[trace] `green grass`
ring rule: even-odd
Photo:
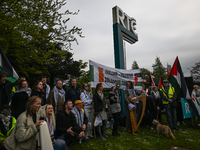
[[[107,128],[106,133],[109,137],[104,141],[97,139],[92,138],[91,137],[90,142],[79,144],[72,145],[70,148],[72,150],[78,149],[83,150],[103,150],[101,149],[108,150],[168,150],[172,148],[173,147],[181,147],[190,149],[195,150],[199,150],[200,148],[200,127],[197,126],[197,121],[195,121],[195,127],[193,128],[190,120],[185,120],[183,121],[187,124],[186,125],[176,126],[179,128],[179,132],[174,130],[172,131],[176,139],[177,140],[168,139],[164,134],[158,135],[156,130],[152,131],[151,131],[145,126],[139,128],[140,130],[141,131],[134,134],[127,133],[122,127],[119,127],[119,131],[122,135],[119,137],[115,137],[111,135],[112,131],[113,130]],[[166,116],[164,114],[163,116],[163,124],[168,125],[166,120]]]

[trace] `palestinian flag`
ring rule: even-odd
[[[150,86],[155,86],[155,83],[152,76],[150,72],[149,71],[150,82]]]
[[[10,63],[2,49],[0,45],[0,70],[1,70],[5,71],[8,75],[7,76],[7,80],[13,83],[18,80],[19,76],[18,75]]]
[[[175,90],[177,93],[179,97],[183,97],[183,98],[187,99],[189,104],[197,116],[200,117],[199,110],[198,112],[199,107],[197,107],[198,105],[196,104],[198,104],[196,100],[194,99],[192,100],[189,94],[188,88],[183,75],[182,70],[178,57],[177,57],[175,61],[171,70],[170,75],[168,78],[168,79],[171,84],[175,89]]]
[[[189,102],[189,106],[190,105],[197,116],[200,116],[200,103],[198,99],[196,98],[191,97],[191,100],[193,101]],[[197,109],[194,109],[195,108]]]
[[[158,85],[158,89],[162,88],[163,87],[162,82],[162,77],[160,77],[160,80]]]

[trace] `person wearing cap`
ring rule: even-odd
[[[68,146],[73,143],[76,138],[81,138],[85,136],[85,134],[83,130],[82,132],[82,128],[78,125],[76,121],[76,117],[74,115],[71,111],[73,108],[73,104],[71,100],[67,100],[65,103],[65,109],[57,115],[56,121],[56,125],[57,137],[65,140],[65,141],[67,145]]]
[[[86,129],[86,126],[88,122],[88,119],[84,112],[83,108],[82,110],[83,106],[83,101],[79,100],[76,100],[75,103],[75,105],[73,109],[72,108],[72,112],[75,116],[76,120],[77,123],[84,133],[85,133]],[[80,144],[82,140],[84,142],[88,142],[88,141],[85,136],[82,138],[80,138],[79,142]]]
[[[160,88],[160,96],[162,100],[162,105],[163,103],[164,108],[166,111],[167,120],[169,124],[169,127],[172,129],[179,130],[176,127],[176,108],[171,105],[174,102],[172,101],[176,101],[177,97],[177,95],[175,91],[174,87],[169,86],[169,84],[168,80],[163,80],[163,86],[164,87]]]
[[[0,117],[0,149],[4,149],[5,148],[4,145],[5,142],[11,133],[11,132],[13,129],[16,123],[16,119],[12,116],[11,115],[11,106],[7,105],[8,104],[4,104],[1,108]]]

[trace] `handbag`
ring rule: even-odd
[[[97,116],[96,116],[94,124],[94,127],[101,126],[102,124],[102,120],[100,116],[101,115]]]

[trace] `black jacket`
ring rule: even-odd
[[[42,106],[46,104],[47,103],[46,99],[46,95],[45,92],[33,91],[32,90],[31,96],[37,96],[41,98],[42,100],[41,106],[42,104]]]
[[[75,102],[76,100],[80,100],[80,96],[81,92],[79,88],[77,86],[75,90],[73,86],[72,86],[70,87],[66,90],[65,99],[66,101],[70,99],[72,101],[73,105],[74,106],[75,106]]]
[[[8,82],[4,83],[6,84],[0,85],[0,107],[1,109],[1,105],[5,104],[9,104],[10,100],[9,91],[9,86]],[[6,95],[1,95],[4,94]]]
[[[93,96],[94,105],[95,115],[99,114],[102,110],[103,112],[103,107],[105,110],[105,98],[102,100],[98,93],[95,93]]]
[[[15,93],[14,94],[12,100],[12,104],[11,102],[12,108],[12,116],[17,119],[20,114],[26,110],[25,108],[26,102],[27,102],[29,98],[28,94],[24,91],[25,92]]]
[[[76,122],[76,119],[73,113],[71,111],[69,115],[65,112],[65,110],[63,111],[57,115],[56,122],[56,127],[57,135],[59,136],[63,135],[67,133],[67,128],[68,130],[71,126],[72,127],[72,131],[76,132],[75,133],[75,137],[79,135],[79,134],[82,130]]]

